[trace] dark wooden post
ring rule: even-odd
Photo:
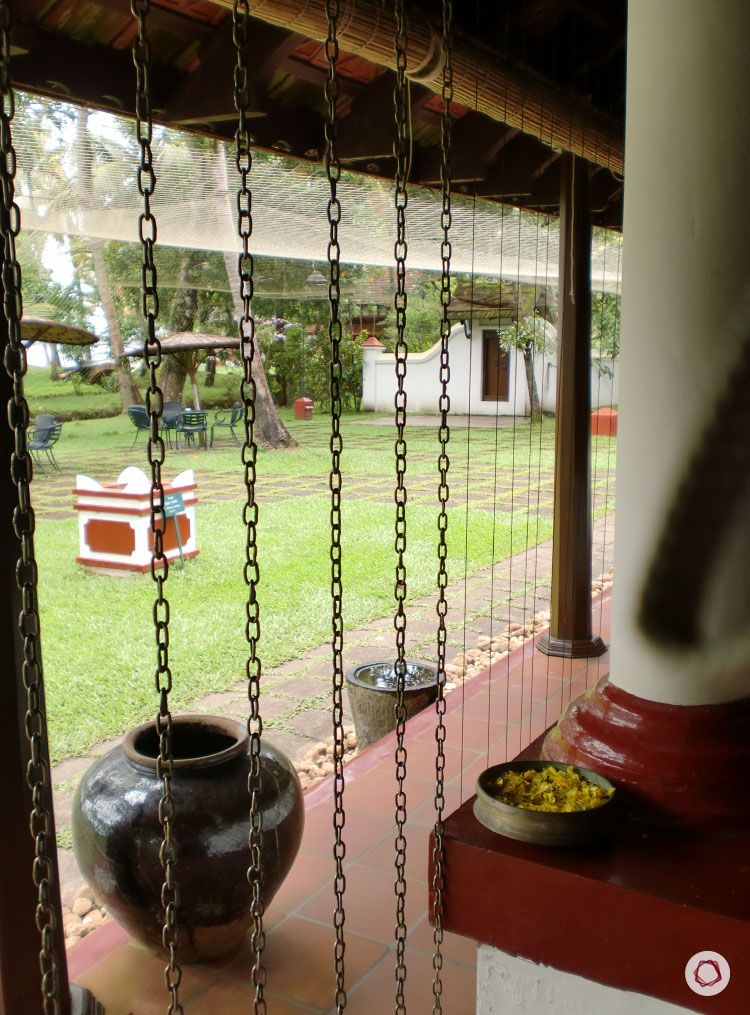
[[[591,572],[592,538],[590,474],[591,366],[591,260],[592,226],[590,195],[590,164],[584,160],[566,152],[561,158],[560,249],[559,311],[557,349],[557,378],[554,522],[550,629],[538,645],[544,654],[572,658],[597,656],[607,648],[601,639],[592,635],[591,604]]]
[[[15,575],[19,544],[12,526],[13,510],[17,500],[9,464],[14,440],[7,422],[7,407],[12,385],[0,361],[0,643],[6,648],[0,655],[0,772],[2,776],[3,825],[0,855],[0,1015],[36,1014],[41,1009],[40,934],[35,922],[37,895],[32,879],[34,844],[30,831],[31,794],[26,781],[26,767],[31,756],[25,730],[26,695],[21,678],[22,649],[18,625],[20,601]],[[61,921],[55,936],[61,1015],[98,1015],[101,1009],[86,991],[74,986],[72,999],[68,980],[63,929]],[[50,893],[52,902],[61,918],[60,893],[51,787],[50,782],[46,804],[52,817],[50,861],[53,877]],[[0,279],[0,357],[8,342]]]

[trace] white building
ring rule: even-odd
[[[476,317],[466,327],[460,321],[451,330],[449,344],[451,374],[449,388],[452,412],[457,414],[529,416],[530,400],[523,353],[515,348],[504,348],[498,340],[498,326]],[[387,413],[393,410],[396,385],[394,354],[388,352],[379,340],[371,336],[364,344],[362,410]],[[438,341],[430,349],[408,355],[406,382],[409,413],[438,413],[440,346]],[[591,380],[591,407],[617,406],[619,361],[592,357]],[[535,354],[534,368],[537,390],[544,412],[555,412],[557,372],[555,352]]]

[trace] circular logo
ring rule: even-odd
[[[685,967],[685,977],[687,984],[693,992],[704,997],[713,996],[722,992],[728,984],[730,979],[730,967],[724,956],[719,953],[711,951],[702,951],[693,955],[688,961]]]

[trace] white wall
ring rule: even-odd
[[[602,358],[603,369],[599,368],[598,358],[593,358],[591,372],[591,406],[593,410],[600,407],[619,406],[619,359]],[[536,359],[537,383],[544,412],[555,413],[556,400],[557,368],[555,355],[543,356],[538,353]]]
[[[471,340],[467,339],[463,325],[457,324],[452,328],[449,340],[451,378],[449,385],[451,412],[456,414],[524,416],[529,414],[529,398],[523,355],[515,349],[510,349],[510,380],[508,401],[500,402],[482,400],[482,330],[489,325],[473,321]],[[438,412],[440,344],[436,344],[426,351],[408,355],[406,385],[409,413],[434,413]],[[393,411],[396,388],[394,355],[376,347],[364,347],[362,410],[389,413]],[[535,376],[544,411],[554,412],[556,396],[556,367],[555,354],[535,356]],[[614,383],[593,366],[591,379],[592,407],[617,404],[618,368],[615,363]]]
[[[481,944],[478,949],[477,976],[477,1015],[504,1015],[510,1011],[518,1015],[652,1015],[680,1015],[691,1010],[649,996],[613,988],[570,973],[564,972],[511,955]]]

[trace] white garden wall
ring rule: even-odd
[[[453,326],[449,340],[451,376],[449,387],[452,413],[483,415],[529,415],[529,398],[523,355],[512,348],[510,352],[508,400],[499,402],[482,399],[482,330],[489,325],[478,320],[472,326],[471,339],[467,339],[463,324]],[[394,355],[377,346],[364,346],[362,410],[389,413],[393,410],[396,387]],[[440,347],[438,343],[422,353],[411,353],[408,358],[406,387],[409,413],[434,413],[438,412]],[[557,380],[555,355],[538,354],[535,358],[535,374],[539,396],[545,411],[554,412]],[[591,387],[593,408],[617,404],[618,365],[615,360],[613,379],[598,370],[596,364],[592,364]],[[607,369],[612,370],[612,360],[605,361]]]

